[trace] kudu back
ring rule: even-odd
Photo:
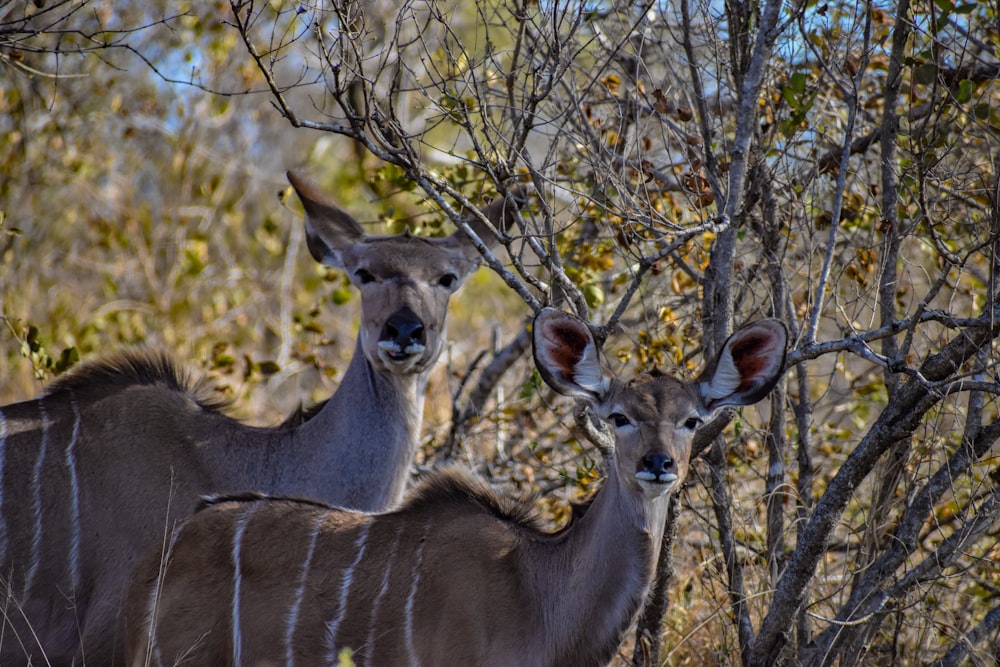
[[[306,501],[250,496],[212,499],[172,536],[165,549],[150,552],[136,571],[127,600],[127,665],[171,665],[183,660],[212,665],[331,665],[343,649],[351,649],[357,666],[440,665],[585,667],[609,662],[647,592],[657,560],[669,496],[685,479],[694,432],[720,408],[757,402],[775,385],[783,370],[786,337],[784,327],[774,319],[754,323],[735,333],[702,377],[689,383],[653,371],[624,382],[604,372],[590,331],[582,321],[556,310],[544,308],[535,319],[533,334],[536,363],[545,381],[559,393],[579,398],[615,429],[615,447],[607,462],[607,476],[588,508],[565,528],[553,533],[541,531],[526,506],[495,493],[456,467],[434,474],[414,489],[399,509],[379,514],[358,513]]]
[[[355,352],[336,392],[316,413],[273,428],[250,427],[227,416],[205,387],[189,379],[166,355],[137,351],[121,352],[87,363],[53,382],[42,398],[0,408],[0,589],[3,593],[0,664],[120,664],[123,641],[122,608],[128,577],[143,552],[167,539],[176,523],[192,514],[202,494],[250,491],[317,498],[325,502],[366,511],[384,510],[400,501],[421,428],[423,397],[429,371],[443,350],[448,299],[480,262],[472,241],[461,232],[442,238],[370,235],[306,179],[289,172],[289,179],[305,208],[307,245],[315,260],[344,270],[361,294],[361,321]],[[481,211],[497,228],[507,228],[516,213],[515,202],[499,198]],[[471,223],[484,243],[497,237],[475,218]]]

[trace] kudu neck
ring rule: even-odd
[[[668,494],[651,500],[619,479],[614,469],[614,460],[608,459],[609,475],[585,513],[564,531],[561,555],[552,554],[544,599],[548,601],[544,622],[550,627],[554,664],[590,664],[595,657],[614,650],[638,610],[651,582],[660,550],[669,500]]]
[[[573,550],[583,554],[591,553],[615,559],[634,560],[637,566],[656,561],[662,537],[669,499],[668,495],[648,499],[621,478],[615,471],[613,457],[607,459],[609,473],[584,515],[566,530],[569,534],[567,541],[573,544]]]
[[[316,415],[295,428],[292,435],[293,445],[297,450],[310,453],[307,474],[310,480],[309,496],[362,511],[380,511],[396,504],[402,497],[412,457],[420,438],[424,397],[429,371],[407,374],[381,372],[373,367],[364,354],[359,340],[353,357],[337,390]]]

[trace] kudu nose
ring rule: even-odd
[[[658,453],[654,454],[647,454],[642,460],[642,469],[637,476],[648,481],[657,481],[662,482],[673,481],[677,476],[674,467],[674,461],[672,457],[666,454]]]
[[[397,352],[402,353],[408,352],[414,346],[426,346],[426,331],[423,323],[417,315],[408,309],[402,309],[393,314],[384,325],[379,341],[390,343],[397,347]]]

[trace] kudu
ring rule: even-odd
[[[775,320],[760,321],[735,332],[701,378],[688,383],[654,371],[625,382],[603,373],[595,342],[584,322],[553,309],[543,309],[533,322],[534,359],[543,378],[557,392],[580,399],[615,428],[615,446],[607,461],[607,476],[589,506],[564,529],[551,533],[540,530],[530,511],[453,468],[434,474],[414,489],[400,508],[381,514],[358,513],[311,502],[255,496],[206,499],[205,506],[174,533],[164,551],[150,552],[135,572],[127,602],[127,665],[172,665],[184,661],[216,665],[318,665],[335,663],[339,651],[349,647],[358,666],[431,665],[525,665],[580,666],[606,664],[614,653],[646,594],[658,556],[669,495],[685,479],[694,431],[722,407],[756,403],[774,386],[784,368],[785,328]]]
[[[411,460],[419,440],[424,392],[430,370],[445,345],[445,321],[449,298],[478,265],[480,257],[470,239],[460,231],[443,238],[370,235],[308,181],[290,172],[288,176],[305,209],[307,246],[315,260],[344,270],[361,294],[361,321],[354,355],[336,391],[317,412],[272,428],[251,427],[226,416],[203,384],[191,382],[165,355],[130,350],[85,365],[52,383],[42,398],[0,408],[0,551],[3,622],[0,632],[0,663],[121,664],[124,626],[122,611],[129,576],[141,554],[170,535],[175,524],[193,513],[202,494],[250,491],[317,498],[330,503],[366,511],[384,510],[401,500]],[[482,213],[498,228],[507,228],[516,212],[515,202],[498,197]],[[497,237],[479,221],[472,225],[484,242]]]

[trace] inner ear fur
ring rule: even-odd
[[[599,351],[588,327],[582,320],[554,308],[544,308],[536,315],[533,326],[533,346],[535,363],[543,380],[554,390],[563,395],[586,400],[593,403],[599,401],[606,390],[608,381],[602,369]]]
[[[751,405],[764,398],[778,382],[783,373],[787,341],[787,333],[783,324],[777,319],[765,319],[746,325],[731,335],[724,345],[719,355],[706,369],[698,383],[703,400],[707,408],[712,410],[727,406]]]

